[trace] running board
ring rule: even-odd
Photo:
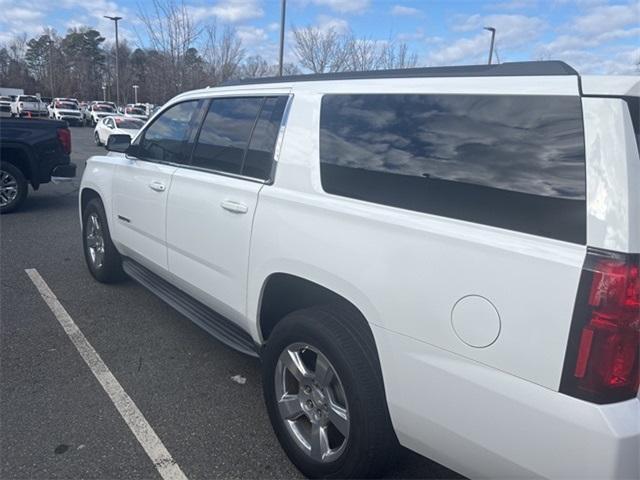
[[[242,353],[255,357],[259,356],[256,346],[250,335],[234,323],[203,304],[133,260],[124,257],[123,262],[123,269],[131,277],[179,312],[217,339],[228,346]]]

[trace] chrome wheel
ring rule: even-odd
[[[15,177],[8,172],[1,170],[0,173],[0,206],[4,207],[12,203],[16,198],[18,194],[18,183]]]
[[[325,463],[336,460],[345,450],[350,431],[350,417],[344,388],[334,368],[327,358],[316,348],[308,344],[294,343],[283,350],[279,357],[275,371],[275,390],[278,409],[286,429],[300,449],[316,461]]]
[[[101,268],[104,262],[105,246],[103,232],[98,215],[94,212],[88,216],[86,225],[85,240],[86,244],[92,264],[96,268]]]

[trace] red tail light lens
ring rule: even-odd
[[[591,250],[587,256],[578,294],[564,368],[561,391],[582,398],[601,403],[620,401],[637,396],[640,377],[639,367],[640,347],[640,297],[639,256]]]
[[[57,131],[58,138],[62,146],[63,150],[66,154],[71,154],[71,136],[69,128],[59,128]]]

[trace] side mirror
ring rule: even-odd
[[[113,134],[108,137],[106,148],[109,151],[124,153],[126,153],[129,148],[131,144],[131,137],[126,134]]]

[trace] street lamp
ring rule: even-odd
[[[102,85],[103,97],[103,101],[107,102],[106,101],[106,85],[104,82]]]
[[[484,27],[484,29],[491,32],[492,33],[491,40],[489,56],[488,63],[490,66],[492,63],[492,58],[493,54],[496,31],[497,30],[493,27]]]
[[[116,58],[116,104],[120,106],[119,87],[119,67],[118,52],[119,48],[118,43],[118,21],[122,19],[122,17],[116,16],[104,16],[104,18],[114,21],[115,25],[115,36]]]
[[[54,73],[53,64],[53,51],[54,41],[49,37],[48,43],[49,49],[49,70],[51,95],[52,99],[55,96],[54,91],[54,84],[53,71]]]
[[[281,0],[281,18],[280,33],[279,56],[279,76],[282,76],[283,72],[283,66],[284,44],[285,24],[286,4],[286,0]]]
[[[133,85],[134,93],[134,103],[138,104],[138,90],[139,86],[137,85]]]

